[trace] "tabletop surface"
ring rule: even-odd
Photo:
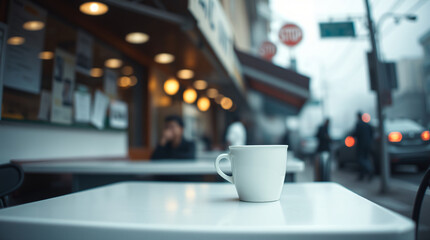
[[[192,184],[184,183],[124,182],[41,201],[0,210],[0,239],[27,239],[30,235],[32,239],[89,239],[95,236],[112,239],[126,233],[126,239],[140,239],[145,233],[146,239],[160,239],[175,237],[185,239],[201,234],[206,239],[242,239],[246,239],[257,239],[264,235],[264,239],[311,239],[316,236],[320,239],[413,239],[414,225],[412,221],[363,198],[336,183],[303,183],[285,184],[280,201],[267,203],[249,203],[239,201],[233,184],[223,183],[202,183]],[[80,231],[76,237],[76,230]]]
[[[106,161],[71,161],[63,162],[59,161],[51,162],[46,162],[26,163],[22,165],[24,172],[31,173],[80,173],[103,174],[217,174],[214,165],[214,160],[202,159],[204,160],[171,160],[141,161],[114,160]],[[305,167],[303,161],[293,158],[289,158],[287,161],[287,173],[294,173],[303,171]],[[221,161],[221,168],[227,172],[231,172],[230,168],[230,164],[227,160]]]

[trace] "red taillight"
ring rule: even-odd
[[[361,118],[363,122],[368,123],[370,122],[371,118],[370,114],[366,113],[365,113],[363,114],[362,114]]]
[[[346,140],[344,141],[346,146],[349,148],[354,146],[355,144],[355,140],[352,136],[348,136],[344,139]]]
[[[402,139],[402,134],[399,132],[391,132],[388,136],[388,140],[391,142],[400,142]]]
[[[424,141],[429,141],[430,139],[430,132],[428,131],[423,131],[421,134],[421,139]]]

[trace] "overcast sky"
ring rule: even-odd
[[[269,39],[277,45],[278,51],[274,59],[275,64],[285,67],[289,65],[290,54],[295,54],[297,61],[298,71],[311,77],[311,92],[316,99],[324,99],[324,108],[332,120],[333,131],[337,134],[341,134],[352,127],[355,121],[355,113],[359,110],[365,111],[375,115],[375,103],[374,94],[369,91],[367,65],[365,52],[370,49],[366,28],[364,0],[270,0],[270,6],[272,18],[271,31]],[[417,39],[430,30],[430,0],[372,0],[373,14],[376,23],[385,12],[406,13],[415,13],[419,19],[415,22],[401,21],[397,26],[391,18],[385,20],[380,25],[382,53],[385,59],[393,61],[412,58],[422,58],[423,50]],[[318,22],[346,20],[349,16],[353,18],[358,37],[354,39],[350,38],[320,39]],[[283,45],[278,38],[279,29],[287,22],[293,22],[301,27],[304,33],[302,42],[292,50]],[[318,113],[309,109],[302,112],[301,121],[306,122],[300,126],[312,132],[315,125],[319,123]]]

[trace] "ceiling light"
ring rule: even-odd
[[[106,13],[109,9],[107,5],[99,2],[87,2],[80,5],[80,11],[85,14],[90,15],[102,15]]]
[[[134,72],[133,68],[130,66],[125,66],[121,69],[121,73],[124,75],[127,75],[128,76],[133,74]]]
[[[183,100],[187,103],[191,104],[194,103],[197,97],[197,92],[192,88],[188,88],[188,89],[184,91],[183,96]]]
[[[206,93],[209,98],[215,98],[218,94],[218,90],[214,88],[209,88],[211,89],[208,89]]]
[[[215,102],[218,104],[220,104],[222,99],[224,98],[224,95],[220,94],[218,94],[215,98]]]
[[[31,31],[36,31],[40,30],[44,28],[45,24],[44,22],[35,20],[36,21],[28,21],[23,24],[23,28],[26,30]]]
[[[228,97],[224,97],[222,98],[220,103],[222,108],[226,110],[227,110],[231,109],[233,105],[233,101],[229,98]]]
[[[103,69],[99,68],[92,68],[90,71],[90,76],[96,78],[103,76]]]
[[[43,51],[39,53],[39,59],[45,60],[49,60],[53,59],[54,55],[55,54],[51,51]]]
[[[166,107],[171,105],[172,99],[170,97],[166,96],[161,96],[158,101],[158,104],[157,105],[161,107]]]
[[[107,59],[105,62],[105,66],[109,68],[114,68],[112,69],[118,68],[122,66],[122,60],[114,58],[110,58],[112,59]]]
[[[7,41],[8,44],[11,45],[21,45],[25,43],[25,38],[18,36],[13,36],[15,37],[10,37]]]
[[[169,95],[173,95],[177,93],[178,91],[180,86],[178,81],[176,79],[172,78],[170,79],[168,79],[164,84],[164,91]]]
[[[167,64],[173,62],[175,58],[172,54],[166,53],[159,53],[161,54],[157,54],[154,58],[154,61],[161,64]]]
[[[207,82],[204,80],[199,80],[195,81],[193,85],[195,89],[196,88],[198,90],[203,90],[207,88]]]
[[[179,70],[177,74],[178,78],[185,79],[190,79],[194,77],[194,72],[192,70],[188,69],[181,69],[183,70]]]
[[[211,104],[210,105],[210,101],[209,98],[205,97],[200,97],[202,98],[199,98],[197,102],[197,106],[199,110],[204,112],[208,110],[209,109]]]
[[[136,76],[132,75],[134,76],[130,76],[130,81],[131,79],[130,86],[135,86],[136,85],[138,81]]]
[[[131,85],[131,81],[130,77],[124,76],[123,76],[119,78],[117,82],[118,86],[122,87],[126,88],[124,87],[129,87]]]
[[[148,41],[149,39],[149,35],[145,33],[139,32],[133,32],[128,34],[127,34],[125,38],[127,42],[134,44],[142,44]]]

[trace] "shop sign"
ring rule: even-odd
[[[189,10],[193,15],[197,21],[198,27],[205,37],[213,49],[218,58],[231,77],[239,81],[237,72],[240,71],[234,50],[233,33],[229,22],[219,1],[217,0],[189,0],[188,7]]]

